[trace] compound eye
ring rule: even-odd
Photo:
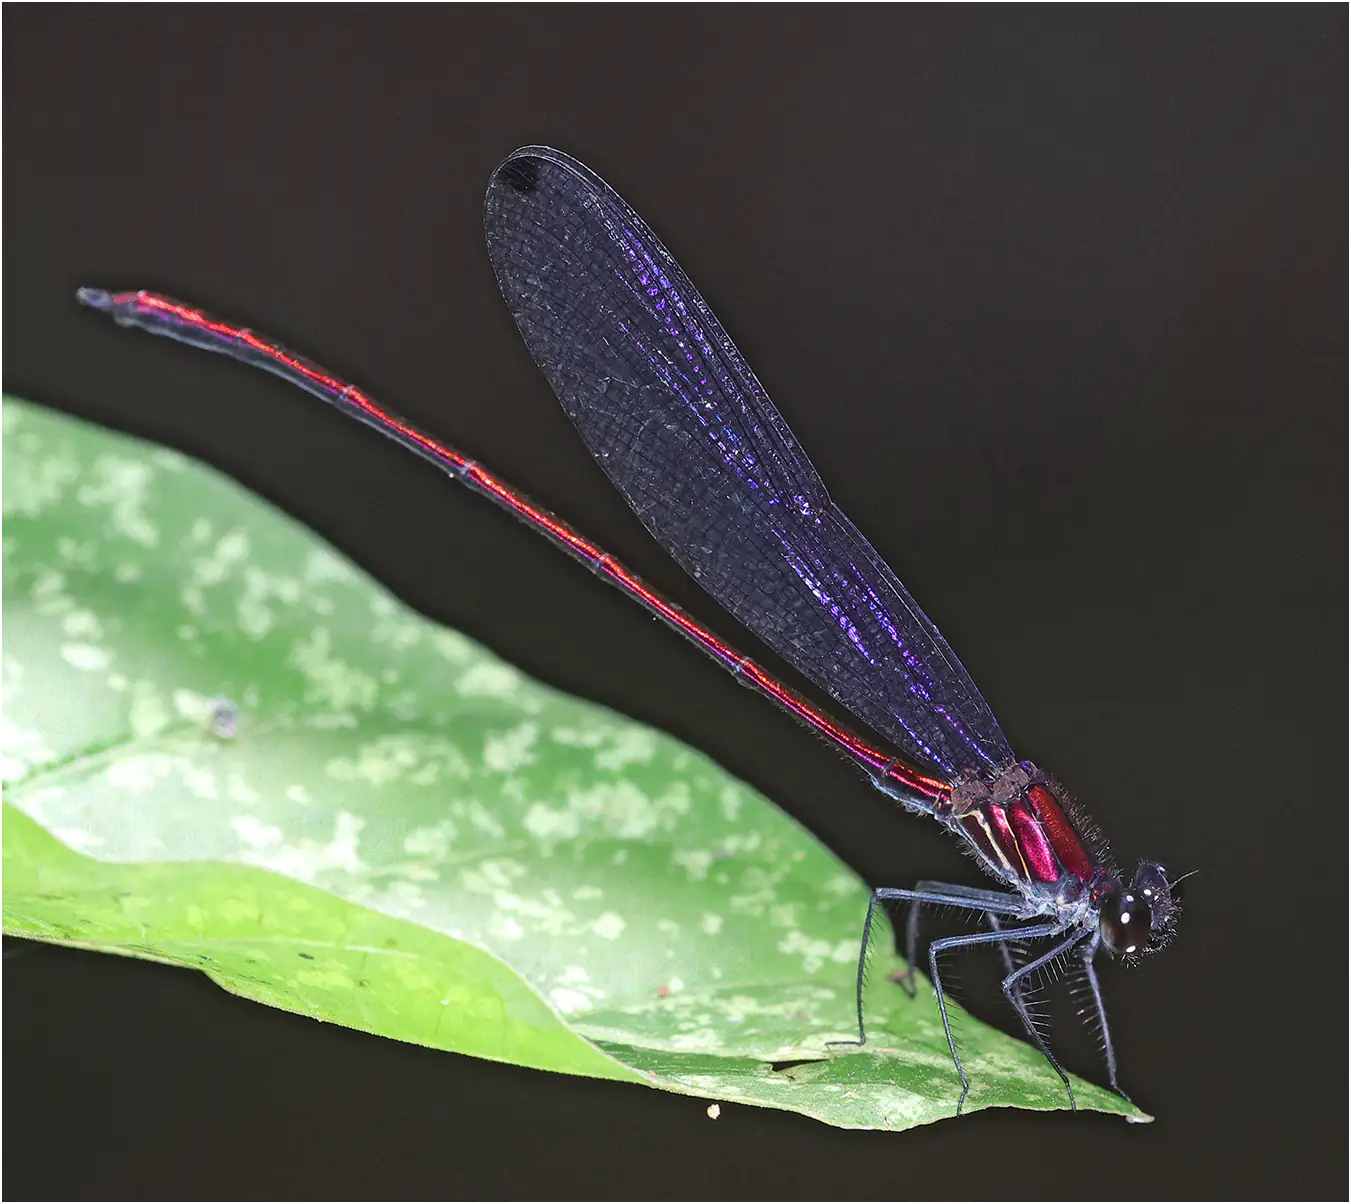
[[[1133,892],[1115,892],[1104,902],[1100,915],[1100,935],[1103,942],[1113,954],[1130,954],[1143,952],[1150,936],[1152,924],[1152,915],[1149,903]]]

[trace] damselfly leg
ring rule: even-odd
[[[1117,1076],[1117,1064],[1103,998],[1095,965],[1095,959],[1101,948],[1101,938],[1095,933],[1089,942],[1084,945],[1081,951],[1084,977],[1089,987],[1096,1018],[1096,1023],[1108,1074],[1109,1085],[1114,1092],[1126,1099],[1131,1099],[1120,1087]]]
[[[1012,929],[999,928],[997,917],[1023,918],[1027,908],[1020,896],[965,887],[949,887],[944,886],[943,890],[875,888],[871,895],[862,938],[856,980],[856,1000],[859,1037],[855,1039],[832,1041],[829,1046],[866,1046],[867,1036],[863,1007],[863,990],[873,922],[879,904],[892,900],[907,900],[913,905],[929,904],[983,910],[994,924],[994,931],[939,939],[930,946],[930,968],[948,1047],[962,1085],[957,1111],[958,1115],[970,1088],[956,1046],[948,1014],[946,999],[937,962],[938,954],[948,949],[990,943],[1000,945],[1008,959],[1007,942],[1034,940],[1057,935],[1063,931],[1063,926],[1051,922]],[[1029,967],[1008,973],[1003,985],[1005,995],[1023,1020],[1025,1027],[1064,1083],[1074,1107],[1074,1098],[1067,1079],[1033,1024],[1022,1000],[1019,984]],[[1075,939],[1051,952],[1056,957],[1083,937],[1076,935]],[[1044,965],[1049,958],[1040,958],[1028,965],[1034,969]]]
[[[1019,928],[941,938],[930,945],[929,954],[930,970],[951,1055],[962,1083],[962,1091],[956,1111],[960,1115],[969,1087],[954,1041],[938,964],[938,955],[949,950],[987,944],[1001,944],[1009,940],[1027,941],[1060,935],[1064,930],[1063,924],[1043,923]],[[1001,985],[1006,998],[1019,1014],[1029,1035],[1061,1079],[1068,1093],[1072,1111],[1077,1106],[1067,1076],[1051,1053],[1044,1039],[1033,1023],[1021,1000],[1020,982],[1033,972],[1060,956],[1084,937],[1077,932],[1073,937],[1006,977]]]
[[[926,880],[916,884],[915,890],[970,900],[960,905],[968,909],[983,912],[993,930],[999,931],[998,914],[1010,915],[1006,905],[1020,897],[1009,893],[955,884]],[[917,956],[919,944],[919,925],[922,903],[914,901],[908,910],[905,934],[905,950],[906,970],[893,978],[911,998],[915,998],[918,990]],[[1011,951],[1006,943],[1000,946],[1007,973],[1012,973],[1015,968]]]

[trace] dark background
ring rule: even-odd
[[[5,970],[6,1196],[1123,1197],[1346,1196],[1346,10],[1342,7],[762,7],[5,8],[5,388],[201,456],[301,518],[423,612],[474,635],[535,676],[676,733],[779,801],[873,883],[972,879],[973,868],[937,826],[895,812],[850,766],[532,534],[397,449],[268,376],[114,327],[73,303],[75,286],[156,287],[283,338],[526,488],[730,636],[741,634],[654,545],[588,457],[517,338],[482,249],[480,199],[494,163],[524,142],[553,142],[594,166],[645,216],[688,270],[775,397],[835,494],[959,650],[1018,750],[1055,770],[1131,861],[1144,854],[1196,875],[1175,946],[1138,969],[1105,975],[1126,1086],[1158,1122],[990,1111],[902,1135],[839,1132],[794,1115],[727,1106],[715,1125],[694,1098],[521,1070],[388,1042],[237,1001],[189,972],[55,949],[11,960]],[[1090,1042],[1065,1023],[1056,1037],[1072,1069],[1102,1079]],[[1009,1028],[1005,1011],[978,990],[975,1008]]]

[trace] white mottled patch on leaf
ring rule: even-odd
[[[700,919],[700,931],[709,936],[717,935],[721,931],[723,924],[723,918],[715,913],[704,912]]]
[[[185,789],[196,798],[205,801],[215,801],[222,797],[219,779],[213,771],[202,766],[185,761],[180,762],[180,772]]]
[[[675,850],[672,856],[674,863],[684,869],[691,881],[703,881],[708,877],[708,873],[713,861],[713,856],[709,851],[702,849]]]
[[[464,696],[509,699],[521,685],[521,675],[512,667],[497,661],[480,661],[472,666],[457,679],[456,691]]]
[[[160,693],[147,681],[133,681],[131,685],[131,697],[127,701],[127,722],[131,728],[131,733],[139,742],[157,735],[173,722],[173,716]],[[200,695],[193,695],[202,704],[194,711],[178,708],[178,713],[194,723],[203,723],[207,720],[209,701]],[[189,692],[181,691],[174,696],[174,701],[178,702],[178,696]]]
[[[333,758],[325,768],[328,775],[339,781],[362,781],[377,786],[385,786],[403,779],[422,762],[422,751],[417,738],[401,735],[390,735],[380,737],[361,746],[354,757]]]
[[[557,1011],[564,1015],[575,1015],[589,1010],[592,1005],[592,1000],[587,994],[567,987],[557,987],[549,991],[548,998]]]
[[[243,573],[243,590],[236,604],[236,618],[240,630],[248,637],[257,640],[264,638],[272,629],[277,619],[273,604],[280,603],[284,611],[294,607],[301,599],[301,583],[294,578],[276,574],[268,574],[253,566],[245,566]]]
[[[378,683],[368,674],[347,665],[332,653],[332,637],[327,628],[317,628],[308,638],[296,643],[287,662],[299,670],[307,680],[306,701],[323,703],[336,708],[354,708],[364,710],[373,707],[378,697]]]
[[[246,561],[249,551],[249,540],[243,532],[236,530],[223,535],[206,554],[194,557],[190,560],[191,584],[190,588],[199,600],[205,591],[223,583],[232,575],[237,567]]]
[[[83,643],[68,643],[60,645],[60,657],[73,667],[83,672],[94,672],[106,670],[112,661],[112,654],[109,649]]]
[[[447,782],[468,782],[474,777],[473,765],[459,747],[449,741],[438,740],[427,744],[423,751],[425,759],[424,764],[415,769],[408,779],[411,783],[422,786],[430,786]]]
[[[588,748],[600,748],[609,737],[609,729],[601,726],[578,726],[572,722],[555,726],[550,733],[550,739],[555,743],[569,747]]]
[[[66,637],[72,640],[92,641],[103,638],[103,625],[91,611],[81,608],[66,613],[63,617],[61,626]]]
[[[603,812],[607,833],[618,839],[641,839],[654,833],[658,828],[669,829],[660,810],[646,794],[630,782],[620,781],[609,787],[601,787],[605,797]]]
[[[91,541],[82,541],[63,536],[56,540],[56,556],[63,564],[85,570],[96,563],[99,550],[97,545]]]
[[[608,911],[603,913],[592,922],[591,928],[599,936],[608,940],[619,939],[626,927],[626,922],[618,913]]]
[[[303,577],[310,586],[338,583],[349,583],[356,579],[356,573],[349,563],[326,548],[313,548],[305,556],[301,572]]]
[[[332,839],[326,843],[303,837],[296,845],[283,846],[272,852],[260,863],[267,868],[305,882],[314,883],[325,873],[333,871],[355,873],[365,868],[359,856],[359,836],[366,823],[364,818],[345,812],[338,812],[335,817],[335,831]]]
[[[236,816],[230,822],[230,826],[240,841],[253,849],[260,850],[271,848],[281,845],[283,838],[283,830],[252,815]]]
[[[64,613],[74,607],[75,603],[67,591],[68,582],[65,574],[56,570],[43,570],[36,575],[29,591],[31,598],[38,613],[47,615]]]
[[[3,692],[3,698],[12,702],[22,687],[25,674],[23,666],[16,656],[5,654],[0,659],[0,688]]]
[[[689,1051],[713,1051],[723,1048],[724,1038],[714,1029],[705,1027],[675,1034],[670,1042],[672,1050]]]
[[[819,971],[828,959],[834,960],[834,950],[830,942],[817,938],[811,938],[798,930],[785,935],[779,942],[777,946],[778,951],[789,956],[800,957],[803,971],[809,974]]]
[[[570,809],[550,808],[541,803],[534,803],[528,810],[522,821],[522,828],[537,840],[550,841],[573,839],[580,833],[582,822],[578,814]]]
[[[15,723],[7,713],[0,713],[0,779],[7,783],[17,782],[35,769],[48,764],[56,759],[56,753],[47,742],[46,736],[41,732]],[[5,701],[10,701],[10,683],[14,677],[6,674]]]
[[[847,964],[857,962],[859,955],[859,941],[841,941],[834,948],[830,954],[830,959],[835,963]]]
[[[233,803],[252,807],[256,807],[264,801],[264,796],[244,779],[236,774],[229,774],[226,779],[226,787],[224,792],[226,799]]]
[[[506,830],[495,816],[477,800],[471,800],[465,808],[465,815],[471,825],[482,834],[490,839],[501,840],[506,834]]]
[[[433,860],[441,860],[447,856],[455,842],[459,829],[453,820],[446,818],[431,826],[414,829],[405,836],[403,843],[404,851],[411,856],[427,857]]]
[[[725,785],[719,792],[718,798],[723,817],[729,822],[735,822],[740,815],[745,802],[744,792],[733,785]]]
[[[574,913],[564,905],[557,892],[550,888],[543,888],[533,898],[506,890],[497,891],[493,895],[493,903],[499,912],[515,914],[522,917],[529,929],[546,937],[556,937],[575,934],[579,930],[578,919]]]
[[[744,859],[755,860],[762,847],[763,835],[757,831],[730,832],[723,835],[719,842],[717,859]]]
[[[474,867],[465,869],[462,873],[461,880],[467,888],[480,893],[491,893],[509,890],[521,879],[526,876],[527,870],[521,863],[505,858],[488,858],[481,861]]]
[[[244,562],[248,559],[250,552],[250,542],[246,533],[236,528],[223,536],[217,546],[217,556],[226,563]]]
[[[657,738],[654,732],[637,728],[627,728],[611,733],[607,746],[600,749],[595,758],[597,768],[612,771],[619,771],[631,764],[648,764],[652,759],[657,749]]]
[[[180,765],[179,759],[167,753],[149,752],[136,755],[127,755],[109,764],[106,771],[106,781],[115,788],[133,794],[147,793],[155,789],[159,783],[175,775]]]
[[[370,905],[380,910],[404,917],[408,917],[428,906],[428,901],[424,892],[419,884],[410,878],[395,880],[372,898]]]
[[[438,867],[431,865],[424,865],[412,864],[403,867],[402,871],[408,881],[423,883],[436,883],[440,881],[441,875]]]
[[[491,772],[510,773],[525,767],[535,760],[534,747],[540,735],[539,725],[532,722],[524,722],[507,731],[489,737],[484,741],[483,759],[485,768]]]
[[[588,1010],[605,997],[605,989],[593,982],[590,974],[585,967],[573,964],[563,967],[554,978],[555,985],[550,992],[550,997],[557,1007],[564,1003],[570,1013],[575,1014]]]
[[[518,920],[508,915],[494,915],[489,922],[488,929],[489,935],[505,941],[520,941],[526,935],[525,930]]]
[[[155,548],[158,544],[160,532],[144,511],[154,479],[154,473],[149,465],[114,455],[104,455],[98,459],[84,478],[85,483],[78,488],[76,496],[82,506],[101,509],[110,516],[113,532],[145,548]]]
[[[31,434],[14,436],[20,443],[20,455],[6,455],[3,485],[5,515],[20,514],[29,517],[38,517],[48,506],[63,499],[68,486],[81,475],[80,461],[72,456],[52,454],[38,455],[39,443]]]
[[[93,854],[106,843],[104,839],[95,833],[83,828],[62,827],[58,826],[51,829],[53,835],[63,843],[75,851],[87,854]]]
[[[430,648],[449,663],[459,665],[474,661],[479,655],[478,649],[470,639],[457,631],[442,629],[437,629],[430,632],[427,637]]]
[[[396,651],[402,652],[417,646],[424,637],[424,629],[406,615],[398,615],[380,619],[374,624],[371,631],[371,638],[373,642]]]
[[[137,682],[134,688],[131,709],[133,731],[140,737],[148,736],[166,727],[171,720],[169,709],[160,695],[149,682]],[[172,694],[172,706],[178,717],[194,726],[208,728],[221,699],[186,689],[175,689]]]
[[[180,473],[198,467],[195,463],[182,453],[167,447],[154,446],[148,449],[149,459],[156,469],[172,473]]]
[[[341,711],[339,712],[318,712],[304,715],[302,721],[305,726],[318,730],[330,730],[353,729],[359,726],[357,717],[349,712]]]

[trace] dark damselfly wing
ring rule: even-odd
[[[873,548],[832,502],[807,457],[742,357],[672,256],[626,203],[588,168],[551,147],[525,147],[497,168],[488,189],[485,220],[490,254],[502,292],[529,349],[598,462],[660,545],[735,617],[829,695],[918,764],[952,781],[971,776],[989,778],[1015,760],[997,721],[952,650]]]

